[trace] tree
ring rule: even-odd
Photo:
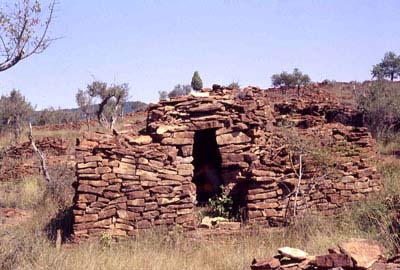
[[[192,88],[190,85],[183,85],[177,84],[172,91],[168,93],[168,97],[170,98],[174,98],[175,97],[187,95],[191,92]]]
[[[163,91],[159,91],[159,100],[166,100],[168,97],[168,92],[164,90]]]
[[[147,109],[148,105],[146,103],[139,101],[135,101],[131,102],[131,111],[135,112],[140,111],[145,111]]]
[[[194,89],[192,90],[199,91],[203,88],[203,84],[198,71],[195,71],[193,75],[191,83],[191,87]]]
[[[298,68],[295,68],[292,73],[293,81],[297,87],[297,94],[300,95],[300,88],[301,86],[305,86],[307,84],[311,81],[310,78],[307,74],[303,74]]]
[[[9,95],[2,95],[0,99],[0,126],[4,128],[11,127],[14,131],[14,136],[16,141],[19,141],[23,125],[27,123],[29,119],[33,112],[33,107],[18,90],[14,89],[10,93]]]
[[[165,91],[159,91],[159,98],[160,100],[164,100],[168,98],[173,98],[181,96],[187,95],[191,92],[192,88],[190,85],[183,85],[179,84],[175,86],[173,90],[169,91],[170,92],[163,90]]]
[[[390,52],[385,53],[384,57],[381,62],[373,66],[371,73],[374,79],[375,78],[380,79],[389,78],[391,82],[392,81],[398,77],[400,76],[400,56],[397,56],[394,52],[388,51]]]
[[[32,124],[35,125],[40,125],[59,124],[75,122],[78,122],[80,117],[78,112],[73,110],[67,110],[59,108],[57,109],[50,107],[43,110],[35,112],[33,115]]]
[[[279,87],[282,89],[282,93],[284,94],[286,90],[287,90],[296,86],[298,95],[300,94],[300,87],[305,85],[311,81],[310,77],[306,74],[304,74],[297,68],[295,68],[291,74],[285,71],[281,72],[282,73],[272,75],[271,79],[273,87]]]
[[[396,86],[385,81],[377,81],[372,83],[370,87],[364,91],[358,96],[357,103],[357,110],[362,113],[363,119],[363,124],[367,126],[374,136],[385,142],[387,142],[394,138],[398,138],[400,130],[400,92]]]
[[[293,78],[290,74],[285,71],[279,74],[275,74],[271,76],[272,85],[275,87],[280,87],[282,91],[282,94],[284,94],[286,90],[287,90],[293,87],[295,82],[294,82]]]
[[[84,115],[86,122],[88,131],[90,128],[89,121],[94,111],[93,97],[91,96],[86,92],[80,89],[78,89],[78,91],[75,97],[76,97],[76,102],[79,108],[82,112]]]
[[[233,82],[229,84],[228,87],[229,88],[236,89],[240,89],[240,86],[238,82]]]
[[[78,105],[82,111],[90,104],[94,104],[98,102],[95,113],[98,120],[101,125],[106,128],[113,130],[118,116],[122,114],[123,106],[127,99],[129,92],[129,85],[125,83],[121,84],[113,84],[109,86],[104,82],[99,81],[95,81],[88,85],[85,91],[79,89],[76,96]]]
[[[49,28],[53,18],[55,4],[55,0],[51,1],[51,2],[47,9],[47,13],[42,7],[42,5],[39,0],[17,0],[15,4],[11,6],[6,5],[0,8],[0,72],[8,69],[12,67],[22,60],[34,54],[42,53],[50,44],[53,40],[48,37]]]

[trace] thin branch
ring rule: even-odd
[[[298,195],[300,190],[302,177],[303,173],[302,162],[302,154],[300,154],[299,159],[299,166],[298,181],[295,194],[294,203],[294,205],[293,214],[295,218],[297,214],[297,203]]]
[[[41,37],[35,48],[29,53],[24,56],[23,57],[22,59],[26,58],[30,56],[35,53],[39,53],[46,49],[47,48],[49,44],[45,44],[51,40],[49,39],[46,40],[46,36],[51,22],[53,17],[55,4],[55,0],[53,0],[49,7],[50,11],[49,16],[45,23],[45,28]],[[43,47],[41,50],[40,47],[43,46]]]
[[[47,183],[51,183],[52,181],[47,168],[45,156],[44,156],[43,152],[38,149],[33,139],[32,129],[32,125],[33,124],[29,123],[29,139],[34,151],[37,155],[39,157],[42,171],[44,177],[47,182]]]

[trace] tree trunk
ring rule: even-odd
[[[18,143],[20,139],[21,133],[21,127],[19,123],[18,122],[17,120],[14,126],[14,133],[16,142]]]
[[[89,117],[87,115],[86,119],[86,123],[88,131],[90,131]]]

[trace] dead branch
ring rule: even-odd
[[[47,182],[48,183],[52,183],[51,178],[47,168],[45,156],[42,151],[39,150],[36,145],[33,139],[32,126],[31,122],[30,124],[29,122],[29,129],[30,127],[29,134],[29,139],[34,151],[37,155],[39,158],[43,175],[43,176]]]
[[[294,202],[293,213],[294,217],[296,217],[297,207],[297,203],[298,195],[300,190],[302,177],[303,172],[302,159],[302,154],[300,154],[299,159],[299,171],[297,175],[298,175],[298,181],[295,194]]]

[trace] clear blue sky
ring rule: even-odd
[[[392,50],[400,54],[400,1],[304,0],[291,1],[285,0],[268,1],[244,0],[196,0],[143,1],[125,0],[60,0],[51,33],[62,38],[56,41],[44,53],[27,59],[9,70],[0,73],[0,94],[8,93],[12,88],[19,88],[30,102],[40,108],[51,106],[64,108],[75,107],[75,94],[78,88],[83,88],[95,78],[103,81],[120,83],[127,82],[131,85],[130,100],[157,101],[159,90],[170,90],[177,84],[189,84],[194,70],[199,70],[205,86],[210,86],[214,83],[227,84],[237,80],[242,86],[251,85],[269,87],[271,74],[297,67],[309,74],[313,80],[334,79],[339,81],[362,80],[369,79],[371,66],[380,60],[386,51]]]

